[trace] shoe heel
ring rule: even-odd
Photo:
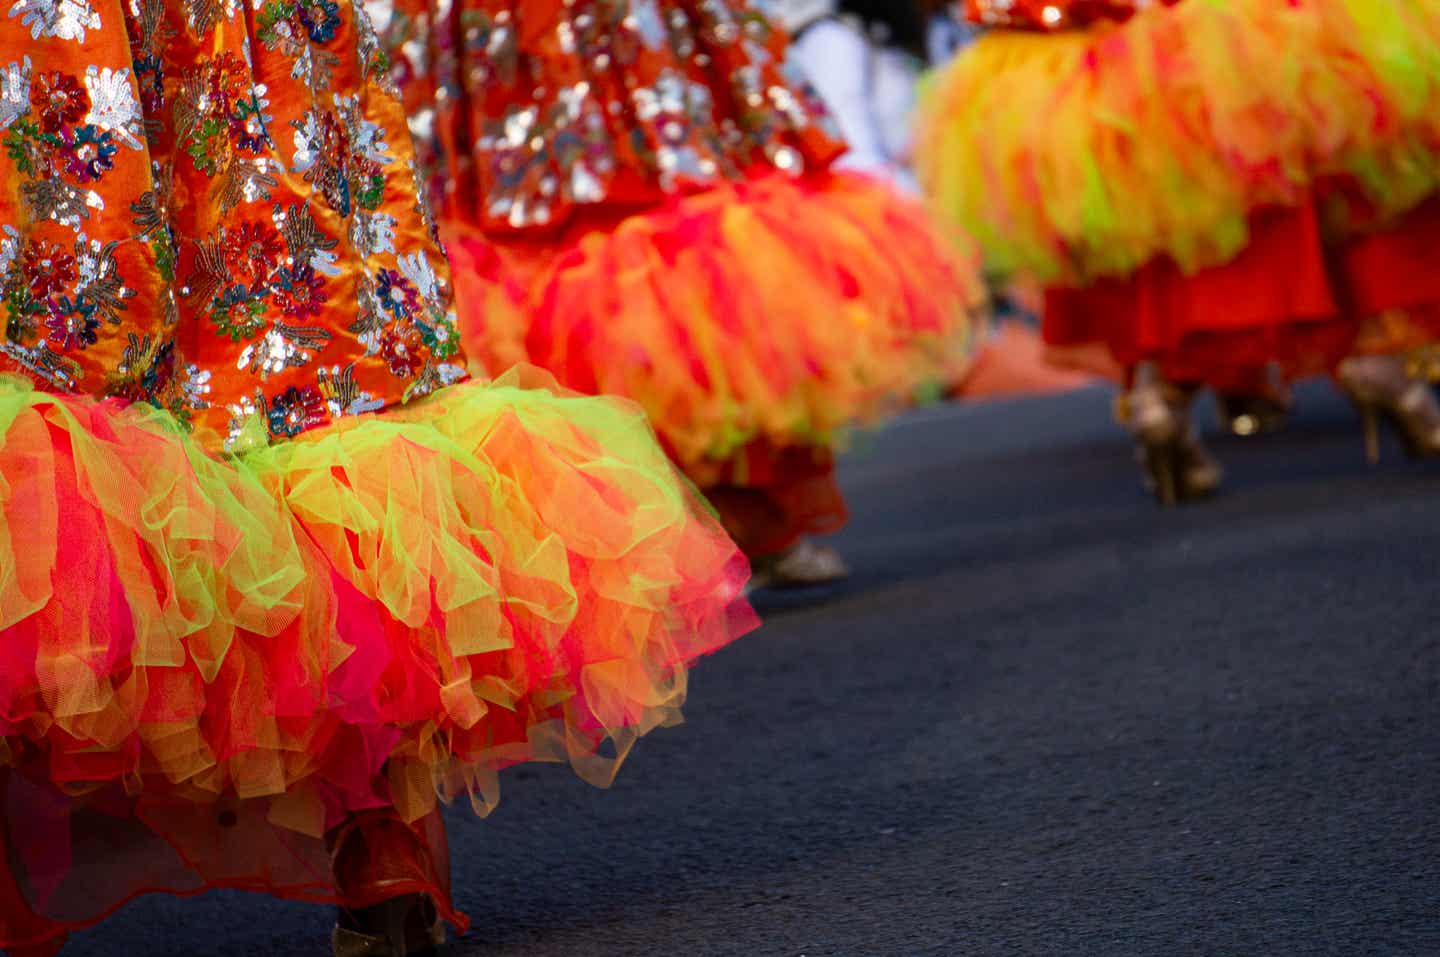
[[[1362,401],[1357,403],[1362,422],[1365,452],[1367,463],[1372,467],[1379,464],[1381,457],[1380,432],[1380,410],[1378,406],[1372,403]]]
[[[1174,442],[1148,442],[1143,445],[1143,463],[1149,477],[1152,491],[1158,503],[1165,508],[1175,507],[1179,501],[1179,483],[1180,449]]]

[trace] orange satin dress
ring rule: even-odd
[[[329,1],[266,4],[251,23],[224,2],[114,4],[19,2],[0,35],[11,54],[0,82],[8,170],[0,199],[6,315],[5,360],[50,389],[150,403],[189,423],[205,444],[218,449],[284,437],[414,398],[466,377],[451,309],[444,258],[423,215],[406,156],[403,108],[387,90],[383,57],[367,21]]]

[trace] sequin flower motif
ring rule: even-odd
[[[276,301],[287,318],[298,320],[305,320],[319,315],[328,298],[323,279],[310,264],[279,269],[274,288]]]
[[[390,160],[379,127],[360,116],[356,99],[336,97],[337,112],[313,110],[295,124],[295,169],[320,191],[328,203],[340,216],[348,218],[357,210],[372,211],[378,208],[385,195],[386,177],[382,165]]]
[[[376,293],[382,308],[396,319],[410,319],[415,315],[419,305],[419,296],[416,288],[397,271],[392,269],[382,269],[378,272]]]
[[[62,129],[83,119],[90,107],[89,96],[76,77],[56,70],[42,73],[32,79],[30,100],[41,130],[49,134],[59,134]]]
[[[44,299],[66,289],[78,276],[75,257],[62,249],[41,239],[28,246],[20,260],[21,273],[28,293],[37,300]]]
[[[135,294],[120,282],[115,265],[113,245],[98,247],[80,237],[73,250],[41,238],[26,240],[9,264],[0,283],[6,311],[6,339],[10,344],[29,348],[31,359],[46,369],[64,366],[63,357],[80,352],[97,343],[102,323],[118,323],[127,299]]]
[[[63,162],[65,170],[77,183],[91,183],[100,179],[102,174],[112,169],[118,148],[112,135],[93,126],[88,125],[72,129],[66,129],[61,137],[57,151]]]
[[[278,437],[292,437],[326,420],[326,402],[316,387],[303,387],[290,386],[270,400],[267,415],[267,422],[271,433]]]
[[[278,232],[267,224],[252,221],[244,223],[234,230],[227,233],[224,240],[225,262],[237,275],[246,277],[253,283],[259,284],[267,281],[278,265],[285,250],[285,245]]]

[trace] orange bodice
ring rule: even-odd
[[[5,302],[2,362],[52,389],[153,403],[193,426],[211,445],[239,449],[403,401],[465,376],[452,321],[445,261],[419,204],[405,119],[369,18],[343,0],[13,0],[0,29],[0,291]]]

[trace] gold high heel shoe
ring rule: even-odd
[[[1161,505],[1171,507],[1181,502],[1207,497],[1217,491],[1223,479],[1223,469],[1203,444],[1189,417],[1189,406],[1194,393],[1164,382],[1148,365],[1137,369],[1134,386],[1117,403],[1117,418],[1129,428],[1137,443],[1137,458],[1143,468],[1145,485]]]
[[[1440,456],[1440,403],[1429,383],[1410,374],[1400,356],[1365,356],[1346,359],[1337,370],[1336,379],[1361,414],[1367,462],[1376,465],[1380,458],[1380,423],[1382,419],[1396,431],[1408,456],[1415,459]]]

